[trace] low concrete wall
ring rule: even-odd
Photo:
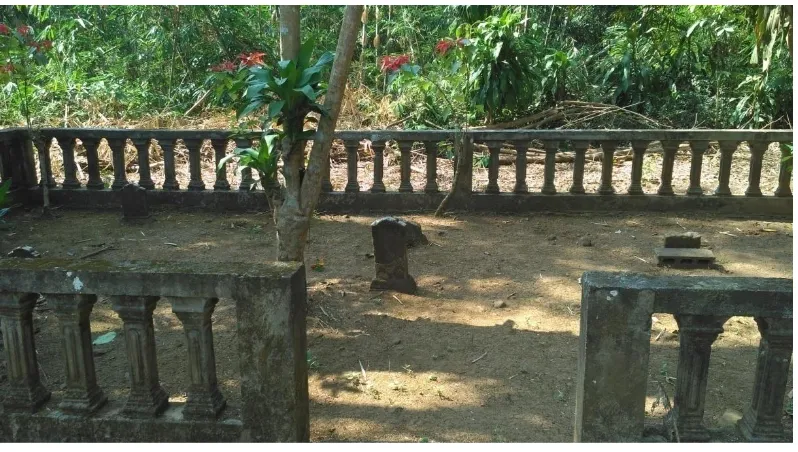
[[[618,273],[588,272],[582,275],[582,299],[574,439],[578,442],[608,442],[641,441],[644,429],[645,400],[648,381],[651,315],[655,313],[673,313],[679,325],[680,353],[672,418],[683,441],[708,441],[709,435],[702,422],[711,345],[723,330],[722,325],[731,316],[751,316],[755,318],[762,334],[753,399],[738,427],[743,436],[750,441],[781,441],[785,439],[781,418],[792,350],[792,279],[725,277],[668,277]]]
[[[591,194],[577,195],[566,193],[552,195],[532,194],[496,194],[474,193],[466,198],[456,198],[450,205],[451,210],[496,213],[559,212],[703,212],[734,217],[778,216],[791,217],[793,213],[793,198],[767,197],[747,197],[631,195],[603,195]],[[379,193],[335,193],[322,193],[317,210],[330,213],[361,213],[365,212],[402,213],[415,211],[434,212],[446,193],[401,193],[397,192]],[[150,190],[148,194],[148,202],[153,206],[174,206],[205,209],[212,211],[266,211],[270,209],[262,191],[245,192],[235,191],[196,191]],[[121,211],[121,201],[119,192],[108,189],[100,190],[89,190],[84,188],[74,190],[50,189],[51,204],[77,209],[101,209]],[[40,203],[40,189],[33,189],[26,193],[31,204]]]
[[[156,441],[309,441],[309,427],[306,346],[306,287],[304,266],[298,263],[273,263],[254,266],[232,263],[126,262],[118,263],[48,259],[1,259],[0,264],[0,317],[9,372],[9,384],[0,409],[0,441],[79,441],[88,442],[121,441],[149,442]],[[115,311],[123,319],[130,378],[130,394],[125,402],[108,400],[96,381],[90,331],[89,316],[98,295],[110,297]],[[158,299],[166,299],[185,329],[188,355],[185,368],[190,381],[186,403],[170,406],[159,382],[152,315]],[[230,419],[224,415],[225,403],[217,385],[211,316],[219,297],[236,301],[242,398],[241,419]],[[38,294],[46,295],[60,323],[64,349],[66,380],[65,395],[59,400],[50,400],[51,392],[42,384],[39,374],[31,314]]]

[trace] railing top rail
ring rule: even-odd
[[[302,267],[302,263],[284,262],[259,263],[255,266],[246,263],[224,262],[171,262],[129,261],[114,263],[103,261],[82,261],[59,259],[25,259],[9,258],[0,260],[0,292],[16,292],[148,296],[246,298],[248,294],[254,295],[266,289],[280,286],[279,281],[291,277]]]
[[[654,312],[699,315],[734,316],[760,316],[786,318],[792,318],[793,280],[784,278],[733,277],[673,276],[655,276],[631,273],[587,272],[582,275],[583,293],[606,291],[609,296],[653,297]]]
[[[709,140],[787,142],[793,142],[793,130],[691,129],[651,129],[595,130],[576,129],[562,130],[507,130],[473,129],[465,132],[478,141],[508,141],[536,139],[558,141],[576,140],[589,141],[633,141],[637,140],[658,141],[696,141]],[[43,128],[40,133],[52,137],[95,139],[108,138],[113,139],[136,138],[178,139],[229,139],[233,131],[220,129],[138,129],[100,128]],[[443,141],[452,139],[463,131],[455,130],[338,130],[334,137],[346,140],[357,140],[365,138],[375,141],[381,140]],[[26,131],[21,128],[0,129],[0,133]],[[242,134],[248,137],[257,137],[261,133],[256,131]]]

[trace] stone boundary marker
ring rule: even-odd
[[[9,381],[0,394],[0,441],[27,442],[202,442],[239,441],[294,442],[309,441],[309,406],[306,331],[307,294],[304,266],[298,263],[268,263],[254,267],[240,263],[124,262],[8,258],[0,260],[0,322],[4,338]],[[126,400],[112,400],[101,390],[96,379],[89,315],[99,296],[109,297],[123,324],[130,387]],[[153,313],[157,303],[168,302],[185,331],[187,360],[184,368],[189,386],[175,389],[188,394],[186,403],[171,403],[159,383]],[[218,389],[211,314],[219,302],[235,302],[242,403],[240,419],[225,414],[226,401]],[[61,326],[59,331],[64,349],[66,384],[64,395],[55,400],[40,378],[31,315],[39,293],[50,299]]]
[[[792,280],[775,278],[656,276],[628,273],[587,272],[582,275],[582,297],[574,438],[578,442],[640,442],[643,438],[647,389],[649,385],[649,360],[652,313],[673,313],[679,325],[679,359],[672,417],[680,433],[682,442],[707,441],[709,432],[702,422],[712,343],[723,330],[723,324],[730,316],[751,316],[756,320],[761,336],[757,361],[753,397],[737,425],[740,433],[748,441],[785,441],[782,414],[792,355]]]

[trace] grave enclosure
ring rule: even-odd
[[[0,263],[0,316],[11,386],[0,411],[0,441],[308,441],[309,427],[305,326],[306,290],[304,267],[298,264],[272,264],[254,269],[250,266],[169,263],[2,259]],[[711,346],[728,316],[753,316],[762,334],[754,397],[739,426],[746,439],[757,441],[782,441],[781,412],[792,353],[792,283],[791,279],[658,277],[588,272],[582,279],[582,312],[574,437],[575,441],[638,441],[643,436],[651,314],[659,312],[675,314],[680,327],[680,349],[674,417],[683,441],[706,441],[709,435],[701,423]],[[489,183],[484,193],[465,189],[450,208],[490,212],[565,211],[708,211],[733,215],[792,215],[791,172],[781,163],[778,188],[772,195],[759,189],[764,153],[770,143],[792,142],[792,131],[662,130],[591,131],[587,130],[503,131],[469,131],[470,142],[486,144],[490,150]],[[245,171],[238,187],[220,172],[212,183],[201,178],[200,145],[210,139],[217,163],[224,155],[230,131],[42,129],[40,146],[55,138],[63,149],[63,183],[37,180],[34,158],[23,129],[0,130],[0,176],[12,180],[15,200],[32,205],[40,202],[41,183],[47,183],[53,204],[69,208],[120,209],[120,191],[128,184],[124,153],[125,141],[131,139],[138,152],[138,185],[147,191],[148,204],[239,211],[268,208],[262,191],[247,189],[253,178]],[[332,191],[327,171],[319,209],[331,212],[402,212],[435,209],[443,197],[436,183],[436,158],[427,158],[424,192],[414,192],[410,182],[410,151],[417,142],[428,156],[437,155],[439,143],[453,141],[453,131],[348,131],[337,133],[347,152],[348,184],[343,192]],[[113,401],[95,382],[89,316],[98,296],[108,296],[124,324],[126,351],[131,376],[128,398]],[[186,333],[188,398],[185,404],[169,404],[158,382],[152,314],[158,300],[169,303]],[[240,418],[229,418],[216,384],[211,315],[217,302],[236,304],[239,349],[243,406]],[[61,325],[67,385],[64,398],[54,401],[39,377],[31,316],[38,293],[50,299]],[[526,152],[517,152],[516,183],[513,193],[500,193],[497,183],[500,148],[506,143],[523,150],[534,140],[542,141],[546,155],[543,186],[535,193],[526,186]],[[643,156],[653,141],[660,141],[664,150],[658,194],[644,195],[641,186]],[[752,149],[745,196],[732,196],[729,189],[731,158],[741,141]],[[621,194],[613,189],[613,153],[621,142],[631,142],[633,153],[631,185]],[[690,189],[683,196],[672,193],[672,166],[680,143],[689,142],[691,153]],[[397,192],[388,191],[382,181],[384,144],[394,139],[401,152],[401,183]],[[719,143],[721,161],[717,189],[710,195],[701,190],[702,155],[713,140]],[[586,194],[583,183],[586,150],[591,143],[600,144],[604,157],[599,192]],[[574,152],[573,184],[567,194],[555,192],[555,154],[566,147]],[[375,153],[374,185],[362,192],[357,181],[358,149],[366,139]],[[184,188],[176,182],[174,146],[181,139],[188,149],[190,181]],[[102,180],[97,147],[106,138],[113,152],[113,181],[108,187]],[[165,182],[156,188],[150,173],[150,148],[153,138],[163,151]],[[76,175],[74,140],[80,138],[87,151],[88,183],[81,185]],[[238,139],[238,146],[247,146],[251,139]],[[462,186],[471,187],[471,173]],[[462,158],[473,158],[469,148]]]
[[[569,211],[708,211],[739,216],[756,215],[792,215],[791,172],[785,162],[780,163],[778,186],[774,193],[763,193],[760,186],[764,153],[771,143],[793,143],[791,130],[471,130],[466,133],[469,143],[483,143],[489,148],[488,183],[483,193],[472,191],[472,171],[465,175],[449,208],[456,210],[495,212]],[[124,151],[128,138],[136,148],[139,178],[138,185],[148,190],[150,204],[240,211],[269,209],[261,190],[250,190],[253,174],[245,169],[238,184],[229,182],[226,172],[217,172],[213,181],[202,180],[200,148],[205,140],[211,140],[216,163],[224,157],[231,133],[225,130],[111,129],[64,129],[41,129],[37,145],[48,148],[55,138],[63,151],[63,181],[59,186],[52,177],[47,181],[52,204],[76,208],[119,208],[119,200],[115,193],[128,183]],[[437,158],[426,158],[426,182],[423,191],[415,191],[410,183],[412,149],[421,147],[427,156],[437,156],[440,145],[453,142],[457,131],[423,131],[379,130],[375,131],[338,131],[336,136],[346,148],[348,181],[343,191],[333,191],[329,176],[329,163],[325,169],[319,209],[331,213],[433,211],[444,197],[437,184]],[[0,130],[0,159],[2,180],[10,178],[18,201],[32,204],[41,203],[33,150],[26,146],[26,131],[19,129]],[[525,152],[516,153],[516,183],[512,192],[501,192],[497,183],[501,148],[527,149],[533,141],[542,143],[545,154],[543,185],[539,189],[527,187],[527,156]],[[643,159],[651,143],[662,143],[663,153],[658,194],[645,194],[641,186]],[[741,142],[746,142],[751,151],[745,196],[732,196],[729,186],[732,158]],[[631,142],[633,155],[630,185],[616,193],[613,183],[613,157],[619,145]],[[674,162],[680,143],[689,143],[691,156],[689,186],[685,195],[675,194],[672,186]],[[585,154],[590,144],[600,145],[603,155],[600,186],[596,193],[586,193],[584,186]],[[703,156],[711,142],[717,142],[720,152],[718,182],[713,194],[704,193],[701,186]],[[383,181],[385,144],[394,141],[400,150],[401,181],[397,191],[388,191]],[[555,158],[559,150],[571,151],[574,157],[573,182],[567,193],[558,193],[554,183],[556,176]],[[367,191],[361,191],[357,178],[358,151],[367,140],[374,155],[373,184]],[[187,148],[190,180],[186,186],[180,186],[176,177],[175,147],[179,139]],[[113,182],[105,186],[99,165],[98,146],[104,138],[112,150]],[[150,151],[153,138],[163,152],[164,181],[158,188],[151,179]],[[76,178],[75,139],[80,139],[86,150],[88,179],[85,186]],[[257,136],[254,132],[250,138],[236,138],[237,146],[248,147]],[[473,146],[466,146],[462,158],[473,159]],[[48,151],[46,164],[50,167],[52,159]]]

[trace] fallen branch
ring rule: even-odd
[[[99,254],[109,250],[113,250],[114,248],[113,246],[109,246],[99,250],[86,254],[78,258],[81,259],[85,259]]]

